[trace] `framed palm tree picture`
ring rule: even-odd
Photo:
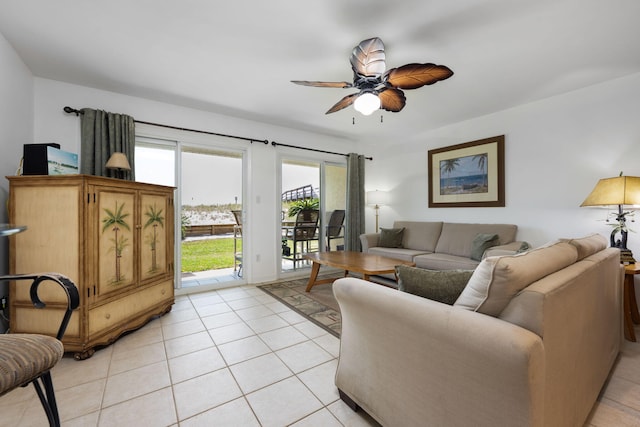
[[[505,207],[504,172],[504,135],[493,137],[436,149],[428,150],[428,173],[429,207]]]

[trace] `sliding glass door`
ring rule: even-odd
[[[322,251],[344,249],[344,223],[346,199],[346,165],[318,161],[283,159],[281,163],[281,218],[282,222],[281,271],[286,272],[310,267],[310,263],[304,259],[304,254]]]
[[[183,146],[181,152],[181,215],[183,226],[187,231],[181,245],[181,258],[182,286],[193,286],[239,280],[242,276],[242,235],[240,227],[242,220],[242,154],[228,151],[199,147],[189,147]]]
[[[177,141],[169,141],[146,138],[138,138],[136,142],[136,179],[140,181],[176,187],[176,232],[177,287],[205,286],[231,282],[243,282],[242,230],[243,152],[187,144]]]

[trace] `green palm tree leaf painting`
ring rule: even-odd
[[[106,215],[101,219],[103,224],[102,231],[103,235],[109,229],[114,233],[114,237],[108,240],[114,244],[109,248],[108,252],[115,252],[115,276],[111,281],[112,284],[118,284],[124,281],[125,278],[121,270],[121,260],[124,250],[129,244],[128,238],[122,235],[118,235],[118,232],[122,229],[131,230],[126,220],[129,216],[129,212],[123,212],[125,204],[118,205],[116,200],[115,209],[102,208]]]
[[[158,270],[157,259],[157,242],[158,238],[157,233],[157,226],[164,227],[164,223],[163,210],[157,208],[155,203],[152,205],[148,205],[144,214],[147,219],[143,228],[146,229],[151,226],[153,229],[152,233],[145,235],[145,240],[148,244],[150,248],[152,257],[152,263],[149,272],[153,273]]]

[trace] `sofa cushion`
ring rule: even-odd
[[[493,316],[498,316],[516,294],[533,282],[572,264],[577,260],[578,252],[575,246],[567,242],[558,241],[517,255],[486,258],[479,264],[469,282],[454,305],[459,307]]]
[[[500,246],[514,241],[518,226],[509,224],[484,224],[462,223],[443,223],[442,230],[436,248],[434,252],[455,255],[470,258],[471,254],[473,240],[479,233],[492,234],[498,234]]]
[[[401,248],[386,248],[377,246],[369,249],[368,253],[401,260],[412,262],[416,256],[424,254],[426,252],[411,249]]]
[[[429,254],[421,254],[414,257],[413,260],[416,264],[416,267],[434,270],[453,270],[457,269],[468,270],[473,270],[481,263],[470,258],[441,253],[431,253]]]
[[[443,222],[417,221],[395,221],[393,227],[396,228],[405,228],[403,239],[403,247],[418,250],[425,252],[434,252],[440,236]]]
[[[477,261],[481,261],[486,250],[491,247],[499,245],[499,236],[496,234],[482,233],[478,233],[472,242],[472,245],[470,258]]]
[[[380,237],[378,245],[381,247],[392,248],[403,248],[403,240],[404,228],[381,228]]]
[[[608,243],[606,238],[599,234],[592,234],[581,238],[569,239],[563,239],[561,240],[566,241],[576,247],[578,252],[578,260],[581,260],[589,256],[606,248]]]
[[[398,290],[416,295],[450,305],[452,306],[466,285],[473,273],[473,270],[459,270],[437,271],[399,265],[395,267],[398,280]]]

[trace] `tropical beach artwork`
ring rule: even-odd
[[[504,186],[504,134],[493,137],[439,148],[428,150],[428,169],[429,207],[505,207]]]
[[[440,195],[488,193],[488,152],[474,155],[447,159],[439,161],[440,171]]]

